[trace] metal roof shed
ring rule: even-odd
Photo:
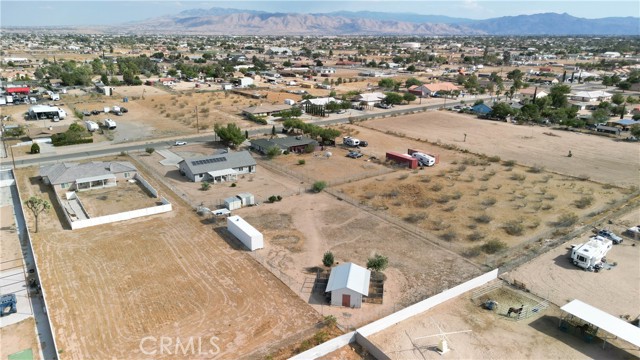
[[[248,206],[255,205],[255,198],[253,194],[249,193],[239,193],[241,194],[237,194],[236,197],[241,200],[242,206]]]
[[[229,197],[224,200],[225,207],[229,210],[234,210],[238,209],[242,207],[242,202],[239,198],[235,197]]]
[[[362,296],[368,296],[369,292],[369,286],[371,271],[352,263],[345,263],[333,268],[329,277],[326,292],[331,292],[331,305],[338,306],[343,306],[361,308]]]
[[[626,322],[601,310],[579,300],[574,300],[569,303],[561,307],[561,310],[569,314],[577,317],[605,331],[630,343],[637,347],[640,347],[640,328]],[[606,339],[604,339],[603,348],[606,343]]]
[[[263,235],[257,230],[247,222],[239,216],[235,215],[227,218],[227,230],[233,234],[237,238],[251,251],[259,249],[264,248],[264,244]]]

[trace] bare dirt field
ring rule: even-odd
[[[620,340],[607,340],[614,342],[602,349],[602,342],[599,338],[587,344],[578,333],[561,331],[558,327],[560,312],[559,307],[551,306],[538,315],[519,321],[509,318],[501,311],[488,311],[472,303],[468,295],[463,295],[440,305],[424,313],[402,322],[368,338],[393,359],[439,359],[443,357],[435,350],[439,340],[439,332],[454,332],[472,330],[470,332],[447,335],[448,343],[451,352],[444,356],[463,359],[507,359],[518,358],[541,359],[564,359],[583,358],[636,359],[640,352],[629,344]]]
[[[622,203],[629,195],[629,190],[585,180],[581,181],[561,174],[547,172],[542,165],[527,167],[502,161],[497,158],[479,156],[360,127],[343,125],[339,127],[344,132],[369,141],[370,145],[362,151],[383,160],[385,149],[406,153],[408,148],[415,148],[440,155],[440,163],[430,168],[415,170],[400,169],[394,173],[377,176],[339,186],[338,191],[371,209],[381,211],[405,222],[408,226],[417,228],[432,235],[447,246],[466,256],[477,257],[474,261],[482,264],[487,259],[482,253],[490,253],[501,250],[482,247],[492,240],[503,242],[505,247],[510,247],[526,242],[564,232],[583,218],[588,218],[602,212],[613,205]],[[393,118],[385,120],[391,124],[397,119]]]
[[[12,204],[0,207],[0,271],[15,268],[22,265],[22,251],[18,237],[14,217]],[[7,186],[5,189],[10,189]]]
[[[537,164],[543,166],[548,170],[574,176],[585,175],[595,181],[627,187],[637,186],[640,167],[638,160],[640,145],[636,143],[617,142],[605,137],[555,130],[545,127],[520,125],[498,122],[480,120],[475,117],[447,112],[427,112],[418,114],[396,117],[391,119],[381,119],[363,122],[362,126],[406,135],[407,137],[454,145],[472,152],[498,156],[505,160],[514,160],[519,163],[531,166]],[[574,157],[566,157],[570,149]]]
[[[588,237],[586,234],[568,242],[501,276],[511,281],[516,280],[525,284],[530,291],[546,298],[556,304],[563,305],[574,299],[579,299],[615,316],[629,315],[633,319],[640,315],[640,299],[637,295],[640,291],[640,241],[625,238],[622,244],[613,246],[607,255],[607,263],[617,263],[614,267],[608,270],[603,270],[598,273],[585,271],[573,265],[569,257],[571,244],[579,244],[587,241]],[[636,210],[627,217],[640,224],[640,211]],[[610,228],[619,234],[627,227],[614,225]]]
[[[284,273],[287,284],[323,315],[334,314],[340,324],[348,327],[362,325],[455,285],[480,273],[479,269],[459,256],[400,229],[371,214],[327,194],[305,194],[300,196],[284,198],[280,203],[236,210],[236,212],[263,233],[265,237],[265,251],[258,254],[265,266],[275,273]],[[322,266],[322,254],[327,251],[333,252],[337,263],[350,262],[365,266],[368,258],[378,253],[389,257],[389,268],[384,272],[387,278],[384,287],[383,304],[364,303],[362,309],[350,309],[342,307],[331,307],[324,303],[322,295],[314,295],[311,291],[316,269]]]
[[[146,179],[168,196],[175,210],[165,214],[73,231],[62,229],[60,209],[41,216],[39,233],[33,235],[33,247],[40,260],[41,275],[42,286],[48,294],[52,324],[62,358],[77,359],[90,357],[107,358],[142,358],[145,352],[157,351],[153,357],[194,358],[194,353],[160,352],[160,337],[170,337],[174,346],[177,341],[188,342],[190,337],[202,338],[204,355],[197,357],[215,357],[216,349],[209,341],[216,343],[221,358],[235,358],[258,351],[262,353],[301,332],[313,328],[320,318],[316,312],[249,256],[228,233],[216,231],[202,222],[185,204],[145,175]],[[26,167],[18,172],[18,184],[24,196],[39,195],[51,201],[52,192],[38,182],[32,180],[38,170]],[[33,217],[27,213],[29,226],[33,229]],[[152,336],[141,347],[141,339]]]
[[[40,350],[36,333],[35,319],[32,316],[20,322],[0,328],[0,359],[8,359],[9,355],[31,349],[34,359],[40,358],[39,352]]]
[[[150,196],[147,190],[142,187],[139,183],[130,183],[126,181],[120,181],[116,187],[103,188],[80,192],[78,196],[84,207],[90,217],[96,217],[150,207],[157,205],[158,200]]]

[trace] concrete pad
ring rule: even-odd
[[[177,166],[179,162],[183,160],[183,158],[177,155],[171,151],[170,150],[162,149],[157,149],[159,150],[155,151],[166,159],[160,161],[161,164],[165,166]]]

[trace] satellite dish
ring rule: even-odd
[[[325,151],[325,156],[326,158],[330,158],[332,155],[332,153],[328,151],[326,153]]]

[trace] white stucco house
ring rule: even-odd
[[[363,296],[368,296],[369,292],[369,287],[371,272],[364,268],[353,263],[345,263],[332,268],[327,285],[326,292],[331,292],[331,306],[342,306],[354,308],[361,308]]]

